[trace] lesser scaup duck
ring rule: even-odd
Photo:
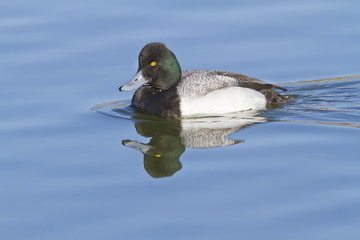
[[[225,71],[207,70],[194,70],[182,71],[178,62],[174,54],[162,43],[149,43],[143,47],[139,55],[138,62],[138,70],[135,76],[127,83],[119,88],[120,92],[139,88],[135,93],[132,99],[132,106],[141,112],[155,115],[167,118],[178,118],[186,116],[207,115],[216,115],[253,109],[264,109],[273,105],[283,103],[289,100],[272,89],[275,88],[285,91],[287,90],[276,85],[266,83],[257,79],[240,74]]]

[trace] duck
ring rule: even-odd
[[[171,119],[175,119],[198,116],[220,116],[229,113],[251,110],[262,110],[288,102],[288,98],[279,94],[275,89],[279,89],[283,91],[287,91],[285,88],[237,73],[215,70],[188,70],[182,71],[179,63],[175,55],[164,43],[158,42],[153,42],[145,45],[140,52],[138,59],[138,70],[134,77],[127,83],[119,87],[119,91],[127,91],[136,90],[131,101],[131,106],[138,112]]]

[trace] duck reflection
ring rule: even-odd
[[[122,145],[135,149],[143,153],[144,157],[144,168],[151,177],[158,178],[171,176],[182,168],[179,158],[187,148],[210,148],[228,146],[244,142],[243,139],[237,140],[228,138],[229,135],[238,131],[243,128],[253,124],[266,121],[266,118],[258,116],[259,112],[253,111],[246,111],[224,117],[213,117],[186,119],[179,120],[155,119],[148,119],[134,120],[137,133],[144,137],[151,138],[150,143],[143,143],[131,140],[123,140]]]

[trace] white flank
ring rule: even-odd
[[[252,89],[239,87],[230,87],[224,89],[218,90],[211,92],[204,96],[194,99],[183,98],[181,101],[180,108],[182,116],[210,115],[216,115],[235,112],[253,109],[255,110],[260,109],[266,109],[266,99],[264,95],[257,91]]]

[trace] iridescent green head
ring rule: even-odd
[[[145,84],[148,84],[156,89],[165,90],[171,87],[178,82],[181,78],[181,69],[179,64],[174,54],[162,43],[149,43],[142,49],[139,55],[139,65],[137,73],[128,83],[124,85],[119,88],[120,91],[128,90],[132,90],[137,88]]]

